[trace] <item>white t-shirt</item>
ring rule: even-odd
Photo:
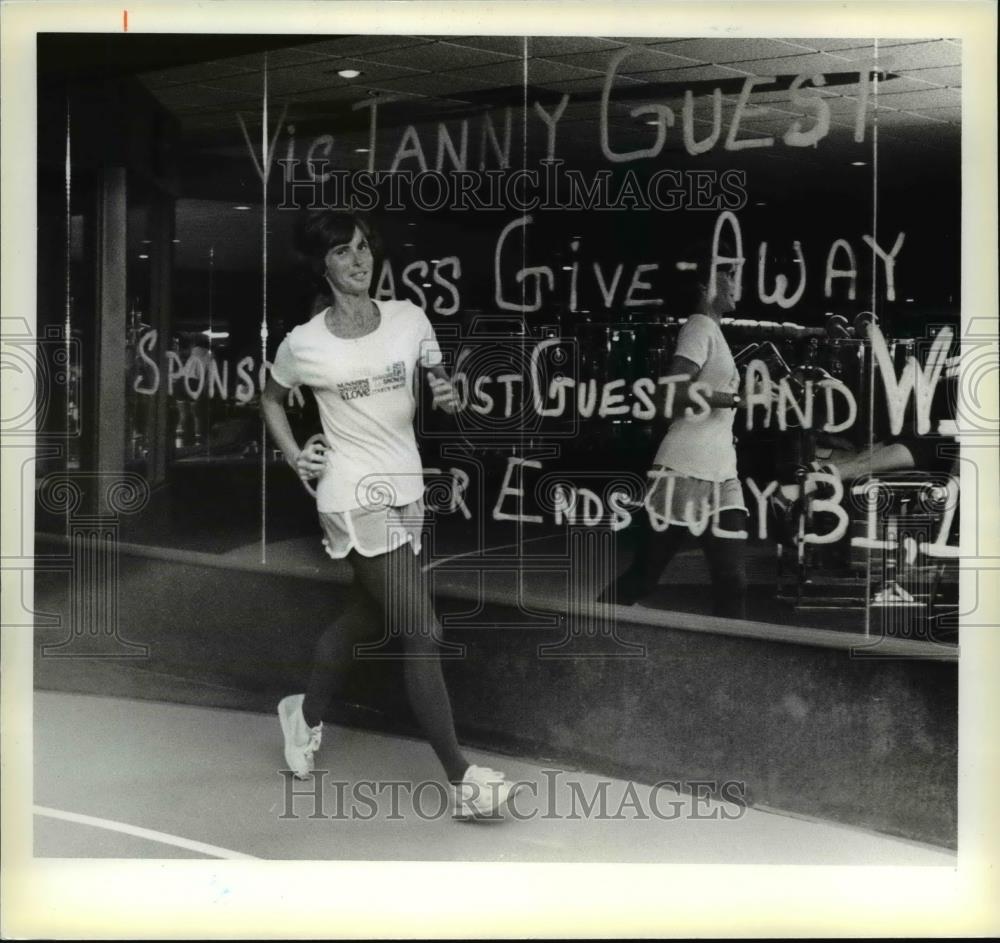
[[[413,378],[417,363],[430,367],[441,363],[441,353],[431,324],[422,309],[407,301],[381,301],[376,304],[381,314],[378,328],[361,338],[345,339],[333,335],[325,325],[326,309],[288,333],[278,348],[270,374],[279,384],[290,388],[301,385],[309,386],[316,397],[323,431],[331,446],[327,467],[316,485],[318,511],[337,512],[375,505],[403,506],[423,496],[422,466],[413,429],[415,409]]]
[[[654,461],[687,476],[710,481],[723,481],[737,477],[736,454],[732,432],[736,410],[732,408],[712,408],[709,414],[701,419],[687,418],[683,412],[672,420],[669,430],[660,445]],[[739,375],[732,355],[719,326],[712,318],[702,314],[693,314],[679,331],[675,355],[688,359],[700,368],[694,379],[706,384],[714,391],[736,393],[739,383]]]

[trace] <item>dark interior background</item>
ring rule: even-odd
[[[510,109],[510,170],[539,167],[548,137],[535,103],[551,113],[570,95],[558,124],[555,156],[588,181],[608,172],[613,193],[630,173],[641,183],[660,170],[743,173],[747,202],[737,210],[747,260],[738,318],[822,329],[829,315],[875,310],[888,337],[923,338],[943,324],[957,324],[960,310],[961,46],[948,38],[903,39],[425,36],[294,36],[41,34],[38,41],[39,326],[70,329],[82,352],[76,403],[55,402],[48,423],[77,410],[84,433],[69,450],[70,465],[93,467],[100,416],[99,376],[101,215],[98,211],[109,167],[123,168],[127,178],[125,376],[125,465],[148,477],[155,495],[149,512],[127,524],[132,539],[215,552],[254,540],[266,514],[269,540],[314,533],[311,502],[290,475],[268,475],[269,512],[261,506],[260,427],[253,390],[237,401],[237,365],[247,357],[259,368],[266,290],[267,358],[289,328],[312,314],[315,291],[292,247],[296,211],[282,209],[282,169],[274,166],[266,193],[258,172],[265,108],[275,159],[304,158],[318,136],[331,135],[330,168],[388,170],[407,133],[415,134],[433,168],[442,124],[457,147],[467,120],[469,168],[479,168],[482,128],[488,116],[500,136]],[[412,205],[376,212],[398,296],[422,300],[401,278],[406,265],[458,256],[461,262],[458,312],[442,316],[432,306],[452,297],[429,276],[413,275],[437,328],[469,332],[485,323],[496,340],[521,341],[548,328],[576,341],[583,374],[605,378],[656,371],[669,353],[676,310],[667,280],[651,277],[662,304],[629,308],[620,303],[636,265],[657,263],[664,272],[712,232],[719,210],[535,210],[532,225],[509,242],[502,268],[505,289],[515,297],[518,267],[549,265],[556,283],[539,310],[521,317],[495,307],[493,255],[501,229],[522,214],[508,205],[490,212],[424,211]],[[170,349],[184,362],[198,345],[231,370],[228,397],[190,399],[179,384],[157,419],[151,397],[136,397],[138,339],[159,324],[156,357]],[[560,455],[572,468],[643,470],[655,445],[656,431],[646,424],[593,422],[573,439],[558,439]],[[659,154],[623,163],[609,162],[599,146],[602,91],[614,58],[620,56],[607,110],[610,145],[618,152],[650,147],[656,135],[649,106],[668,105],[676,117]],[[830,106],[830,132],[813,147],[789,147],[781,138],[797,118],[807,130],[815,112],[795,101],[791,82],[801,74],[824,77],[805,86]],[[793,242],[800,242],[807,266],[807,291],[792,309],[759,303],[756,253],[767,242],[767,288],[780,273],[797,285]],[[787,437],[761,435],[741,441],[741,473],[795,460],[797,445]],[[835,239],[847,239],[858,257],[856,298],[837,280],[830,299],[822,292],[827,255]],[[681,140],[684,93],[694,95],[694,133],[699,140],[712,133],[713,90],[722,95],[721,138],[707,153],[689,155]],[[738,137],[774,144],[735,151],[722,146],[747,75],[759,77]],[[905,233],[895,272],[896,299],[886,297],[884,273],[861,238],[873,232],[886,252]],[[854,139],[861,76],[879,65],[861,143]],[[591,267],[596,260],[608,279],[621,264],[621,280],[612,305],[604,306]],[[862,415],[856,428],[859,444],[884,431],[884,415]],[[569,310],[569,265],[580,260],[578,310]],[[374,159],[368,151],[371,100],[379,102]],[[315,417],[308,402],[295,415],[300,429],[314,431]],[[780,341],[789,360],[805,356],[804,341]],[[733,349],[760,328],[729,327]],[[545,430],[515,428],[513,438],[545,441]],[[510,448],[499,434],[479,448]],[[406,158],[399,168],[419,170],[417,159]],[[437,444],[423,443],[434,462]]]

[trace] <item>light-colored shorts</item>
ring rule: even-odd
[[[664,466],[652,466],[651,475],[660,472],[664,473],[652,478],[645,500],[645,505],[653,521],[662,524],[667,523],[700,528],[701,522],[714,513],[730,509],[747,510],[739,480],[734,478],[716,482],[685,476]]]
[[[342,559],[353,549],[367,558],[382,555],[409,543],[415,555],[420,553],[425,513],[425,501],[421,498],[409,504],[400,507],[358,508],[341,512],[318,512],[324,535],[322,542],[327,554],[334,559]]]

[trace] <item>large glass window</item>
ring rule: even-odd
[[[956,605],[954,384],[960,304],[960,44],[945,39],[839,40],[571,37],[339,36],[199,43],[196,53],[164,47],[155,65],[92,86],[81,80],[44,86],[51,147],[41,148],[39,323],[64,328],[83,353],[59,410],[81,426],[58,461],[68,468],[109,467],[112,440],[119,468],[145,476],[153,494],[146,510],[123,521],[124,540],[248,559],[323,562],[312,501],[263,432],[258,397],[280,341],[326,303],[295,247],[295,228],[309,206],[354,204],[369,211],[385,243],[372,296],[413,300],[433,322],[466,409],[454,423],[432,412],[425,390],[417,429],[425,465],[449,495],[434,517],[443,556],[509,545],[555,548],[570,525],[617,535],[624,516],[614,491],[641,498],[669,421],[661,414],[679,331],[694,312],[678,287],[685,266],[736,267],[736,306],[720,323],[746,393],[761,398],[735,417],[738,476],[747,505],[748,616],[760,622],[945,636]],[[648,604],[704,612],[707,575],[700,555],[684,553]],[[320,429],[316,403],[305,389],[289,399],[289,416],[300,442]],[[106,121],[104,145],[95,150],[91,122],[111,101],[121,122]],[[624,555],[634,551],[627,533],[614,537]],[[120,338],[125,357],[110,357],[111,337]]]

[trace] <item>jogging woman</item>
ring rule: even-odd
[[[413,427],[418,385],[426,373],[436,407],[452,412],[457,404],[432,327],[423,310],[407,301],[375,301],[368,295],[375,268],[374,231],[364,218],[345,212],[323,211],[310,215],[300,233],[300,247],[328,288],[330,304],[285,337],[278,349],[262,399],[262,412],[271,436],[303,481],[318,479],[315,491],[326,554],[335,559],[347,558],[370,612],[380,614],[388,634],[401,640],[407,698],[452,787],[456,818],[490,817],[502,812],[512,792],[502,773],[469,764],[458,743],[439,655],[440,627],[433,612],[428,582],[418,559],[424,513],[422,467]],[[300,779],[311,775],[321,741],[323,716],[342,684],[361,631],[372,628],[357,611],[347,614],[320,636],[306,692],[283,698],[278,708],[288,766]],[[317,401],[324,437],[303,448],[296,440],[284,411],[290,388],[309,386]]]

